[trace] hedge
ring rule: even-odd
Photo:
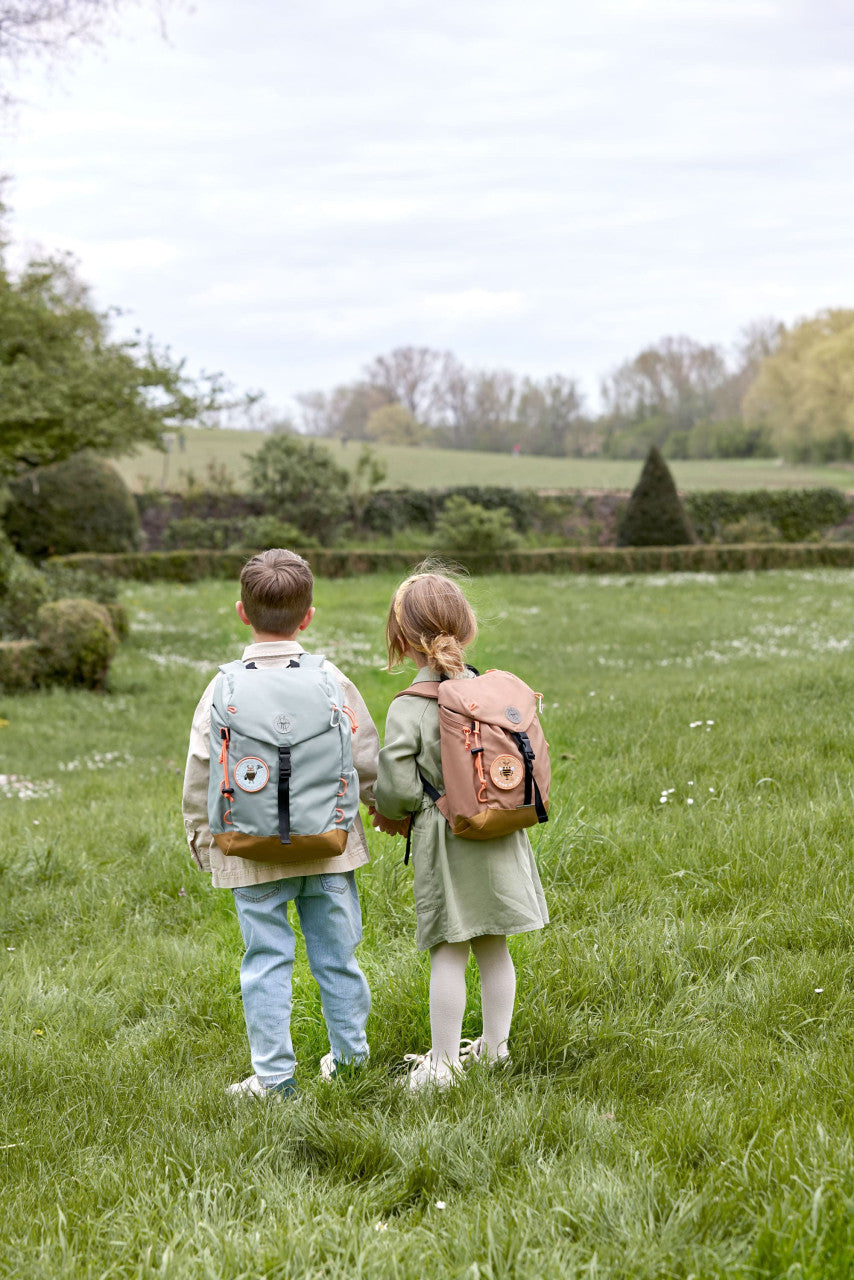
[[[685,508],[701,541],[707,542],[720,536],[725,527],[749,517],[762,521],[778,529],[783,542],[797,543],[813,535],[820,534],[844,521],[852,509],[851,499],[839,490],[832,488],[734,491],[723,490],[691,492],[684,497]]]
[[[732,572],[786,568],[854,567],[854,543],[818,543],[784,543],[696,545],[677,547],[570,547],[536,550],[520,550],[489,554],[461,553],[452,560],[472,573],[519,573],[554,572],[591,574],[685,572]],[[54,562],[69,568],[137,581],[169,581],[187,583],[207,578],[237,579],[248,556],[232,551],[182,551],[117,554],[100,556],[85,554],[57,558]],[[338,578],[377,572],[409,573],[420,557],[410,552],[363,549],[305,550],[305,556],[317,577]]]
[[[388,489],[371,492],[355,520],[356,532],[388,536],[407,528],[432,532],[448,499],[457,495],[489,510],[507,510],[518,533],[534,533],[580,544],[614,545],[617,524],[629,494],[612,491],[565,490],[546,492],[491,486],[461,486],[440,490]],[[834,488],[743,491],[705,491],[682,494],[685,509],[701,542],[715,541],[730,526],[748,518],[778,528],[780,541],[800,542],[844,521],[852,509],[852,499]],[[189,517],[238,521],[263,513],[263,503],[255,496],[219,493],[197,493],[187,496],[173,494],[137,495],[137,500],[148,547],[162,548],[166,526],[176,520]]]

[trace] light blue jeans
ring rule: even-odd
[[[261,1084],[271,1088],[293,1078],[296,1063],[290,1032],[295,935],[288,920],[288,902],[295,901],[311,971],[319,987],[331,1050],[336,1063],[359,1062],[368,1055],[365,1027],[371,1004],[370,989],[353,953],[362,936],[361,913],[354,872],[291,878],[232,889],[245,948],[240,973],[242,998],[253,1068]]]

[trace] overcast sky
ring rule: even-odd
[[[31,66],[16,85],[23,104],[0,131],[15,241],[74,251],[100,303],[123,307],[134,323],[198,367],[223,370],[240,388],[264,388],[275,405],[287,407],[293,393],[355,379],[370,357],[406,343],[451,349],[466,363],[539,375],[558,371],[578,377],[593,404],[600,375],[662,335],[683,333],[729,346],[750,319],[773,314],[788,321],[826,306],[854,306],[854,2],[847,0],[360,0],[199,0],[195,12],[171,10],[165,41],[150,13],[125,12],[117,33],[49,78]]]

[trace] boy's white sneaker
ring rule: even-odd
[[[413,1092],[428,1088],[446,1089],[458,1084],[458,1072],[445,1063],[435,1064],[432,1058],[432,1053],[422,1054],[406,1054],[403,1060],[412,1064],[407,1074],[401,1081],[402,1086]]]
[[[495,1067],[508,1068],[513,1064],[506,1044],[502,1045],[498,1053],[493,1055],[489,1054],[483,1035],[473,1040],[462,1040],[460,1046],[460,1060],[465,1065],[482,1062],[491,1068]]]
[[[255,1074],[241,1081],[234,1083],[227,1087],[226,1092],[229,1096],[236,1098],[248,1097],[257,1098],[264,1098],[279,1102],[285,1097],[294,1094],[296,1090],[296,1084],[294,1080],[290,1079],[271,1087],[263,1086]]]
[[[334,1080],[348,1077],[355,1073],[368,1062],[369,1050],[363,1058],[357,1060],[337,1061],[331,1051],[323,1056],[320,1062],[319,1073],[321,1078],[325,1080]]]

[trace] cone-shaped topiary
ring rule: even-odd
[[[31,559],[40,560],[51,554],[62,555],[78,552],[119,552],[136,550],[140,542],[140,523],[133,495],[115,468],[93,453],[80,453],[63,462],[35,470],[13,481],[10,487],[10,500],[3,517],[5,529],[18,551]]]
[[[618,530],[618,546],[676,546],[694,543],[696,538],[676,489],[672,474],[656,446],[651,446],[637,485],[633,491]]]

